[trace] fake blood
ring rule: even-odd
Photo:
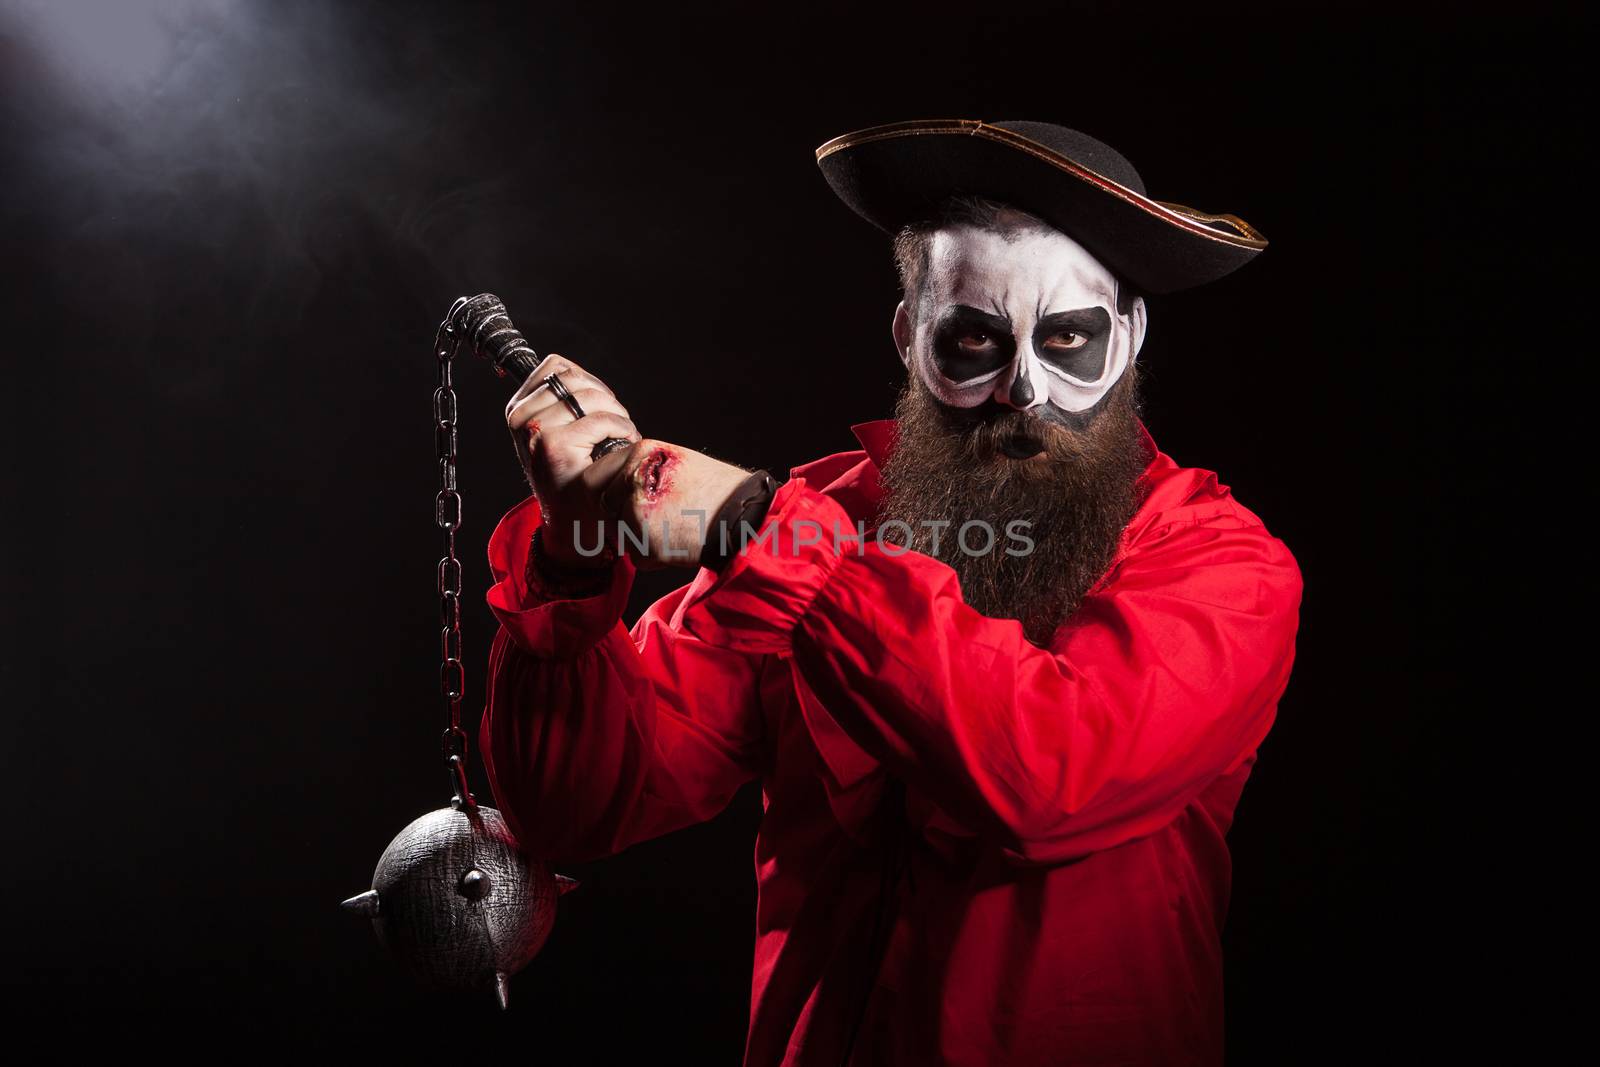
[[[639,469],[639,485],[646,503],[654,504],[671,488],[671,474],[678,461],[678,457],[667,448],[658,448],[645,458]]]

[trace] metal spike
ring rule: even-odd
[[[376,917],[380,912],[380,904],[379,893],[375,888],[343,901],[340,905],[342,909],[368,917]]]
[[[579,887],[581,882],[570,877],[555,873],[554,878],[558,895],[563,895]]]
[[[495,995],[501,1009],[507,1011],[509,1004],[509,978],[504,972],[497,972],[495,976]]]

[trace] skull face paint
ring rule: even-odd
[[[1141,297],[1132,301],[1125,315],[1117,311],[1117,278],[1075,241],[1056,230],[1029,230],[1008,235],[959,224],[932,234],[921,306],[913,317],[903,306],[897,311],[895,333],[903,359],[943,404],[970,409],[990,400],[1058,423],[1079,424],[1118,381],[1135,358],[1144,336],[1145,308]]]

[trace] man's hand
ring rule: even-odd
[[[603,511],[599,492],[622,470],[632,453],[620,449],[593,462],[590,452],[604,438],[615,437],[637,442],[640,436],[625,409],[604,382],[561,355],[552,352],[541,361],[506,405],[506,421],[525,476],[540,505],[543,524],[542,549],[553,561],[571,566],[598,565],[607,557],[578,554],[575,539],[580,536],[587,551],[602,543],[616,546],[615,525]],[[586,414],[578,420],[542,381],[551,374],[558,374]]]
[[[606,384],[561,355],[552,353],[531,373],[507,405],[506,421],[525,475],[541,506],[543,551],[556,563],[571,566],[597,566],[625,550],[643,570],[671,566],[697,567],[712,519],[750,472],[685,447],[641,438],[626,411]],[[557,372],[586,414],[579,420],[543,383],[544,378]],[[597,443],[610,436],[635,443],[594,461],[590,453]],[[623,536],[618,523],[627,525],[631,535]]]

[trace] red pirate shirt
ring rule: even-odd
[[[532,497],[505,514],[490,539],[490,605],[499,620],[479,741],[497,803],[527,851],[551,862],[592,860],[718,814],[746,781],[762,780],[764,811],[756,845],[758,898],[746,1066],[836,1064],[853,1036],[854,1063],[927,1065],[1218,1064],[1222,1059],[1221,933],[1231,881],[1225,832],[1291,672],[1301,577],[1290,551],[1208,471],[1177,466],[1144,432],[1143,498],[1106,573],[1045,649],[1026,642],[1019,622],[985,617],[964,603],[954,570],[928,556],[857,536],[882,494],[877,474],[894,440],[892,419],[854,426],[863,448],[798,466],[773,499],[759,542],[655,603],[630,630],[620,620],[635,571],[626,557],[613,568],[611,586],[597,596],[550,600],[524,582],[529,537],[541,518]]]

